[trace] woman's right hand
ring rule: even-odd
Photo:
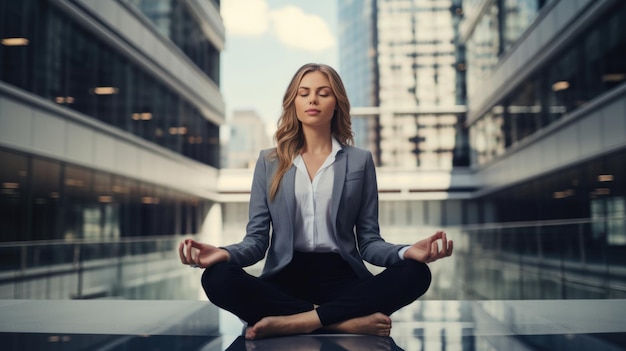
[[[186,265],[190,265],[196,267],[206,268],[216,263],[221,262],[228,261],[230,257],[228,251],[209,244],[200,243],[191,239],[187,239],[179,244],[179,254],[181,262]]]

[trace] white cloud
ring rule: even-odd
[[[269,15],[272,23],[273,32],[282,43],[290,47],[304,50],[317,52],[327,50],[335,45],[335,38],[332,34],[328,24],[322,17],[316,15],[308,14],[298,7],[294,6],[286,6],[279,9],[271,11]]]
[[[268,6],[266,0],[225,0],[221,2],[220,10],[226,30],[229,34],[239,36],[259,36],[263,34],[267,31],[269,24],[269,17]]]

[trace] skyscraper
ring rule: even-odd
[[[410,227],[449,223],[452,217],[461,228],[457,235],[465,245],[455,253],[457,259],[482,265],[460,265],[457,274],[470,295],[485,298],[623,298],[626,197],[626,50],[626,2],[614,0],[520,0],[416,1],[376,1],[377,55],[379,106],[354,109],[355,114],[378,119],[379,126],[369,144],[379,147],[381,183],[381,224],[395,226],[405,218]],[[444,179],[446,166],[451,176],[462,174],[457,165],[466,165],[468,180],[463,187],[453,179],[439,203],[428,191],[423,176],[435,174],[437,179]],[[442,221],[421,221],[426,215],[440,217]],[[350,70],[349,54],[339,68]],[[395,175],[406,171],[405,185]],[[459,194],[460,202],[449,200]],[[384,182],[388,175],[394,182]]]
[[[362,118],[371,121],[367,140],[362,146],[372,149],[378,157],[378,164],[382,166],[418,169],[439,170],[468,165],[466,133],[463,127],[465,109],[463,48],[457,45],[458,27],[462,12],[459,5],[460,1],[416,1],[392,0],[388,1],[348,1],[340,7],[340,69],[348,86],[349,93],[354,107],[378,107],[374,115],[359,117],[360,113],[367,113],[367,110],[355,110],[355,118],[357,122]]]
[[[341,75],[352,107],[370,107],[379,105],[377,63],[377,36],[376,23],[377,9],[375,0],[364,0],[360,1],[338,1],[339,59]],[[377,118],[353,118],[352,127],[355,134],[355,144],[360,147],[369,148],[376,154],[377,143],[372,140],[377,138],[371,132],[377,130]]]
[[[469,282],[480,276],[491,277],[475,287],[474,295],[484,298],[542,298],[624,298],[624,249],[626,242],[626,62],[626,2],[610,0],[516,0],[518,1],[467,1],[460,37],[467,50],[468,124],[470,131],[471,161],[478,190],[467,204],[466,222],[477,230],[467,230],[468,247],[498,259],[484,261],[484,266],[473,269],[463,265],[459,275]],[[489,288],[504,281],[517,288],[506,291],[495,291]],[[501,233],[491,242],[494,233]]]
[[[227,124],[230,128],[230,137],[223,151],[225,155],[223,165],[224,168],[254,168],[260,151],[271,146],[270,138],[268,135],[265,124],[261,117],[253,110],[234,110],[232,116],[232,120]]]
[[[219,88],[219,56],[224,44],[224,28],[219,13],[219,1],[91,1],[87,0],[71,1],[3,1],[0,6],[0,153],[0,241],[51,239],[99,239],[146,235],[196,233],[208,209],[215,200],[216,191],[206,179],[215,178],[219,162],[219,127],[224,121],[224,105]]]
[[[122,0],[118,1],[80,0],[0,0],[0,206],[0,269],[7,277],[19,270],[19,278],[7,279],[0,283],[0,298],[79,299],[111,297],[143,299],[196,298],[195,277],[181,267],[175,249],[181,236],[202,233],[208,213],[219,206],[217,184],[220,151],[219,130],[224,121],[225,106],[220,91],[220,51],[224,48],[225,35],[217,1]]]

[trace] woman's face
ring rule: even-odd
[[[331,88],[330,83],[326,75],[319,71],[314,71],[306,74],[302,79],[299,85],[295,101],[296,114],[298,119],[303,125],[312,126],[330,126],[336,104],[336,100]]]

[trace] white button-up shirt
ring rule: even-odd
[[[332,137],[332,148],[331,152],[311,181],[304,161],[300,155],[296,156],[293,163],[296,167],[295,184],[296,207],[295,218],[294,249],[303,252],[339,252],[339,247],[336,240],[331,216],[333,198],[334,164],[337,153],[343,148],[336,139]]]

